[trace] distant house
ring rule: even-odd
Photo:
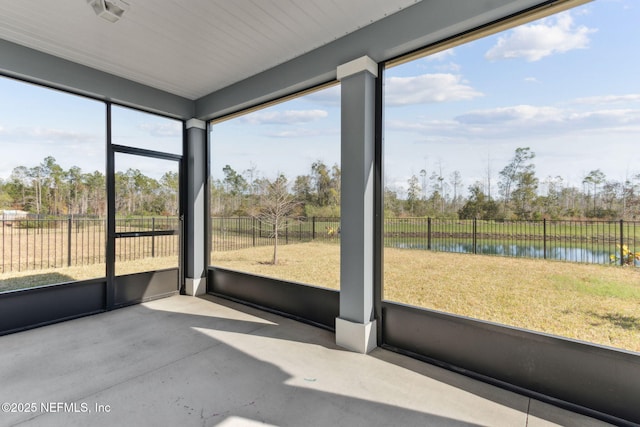
[[[25,211],[21,210],[2,210],[0,219],[2,219],[5,226],[13,226],[13,221],[20,220],[28,218],[29,213]]]

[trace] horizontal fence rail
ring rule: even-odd
[[[44,219],[38,218],[0,219],[0,273],[93,265],[106,262],[106,220],[102,219],[69,217],[69,218]],[[116,235],[123,238],[116,239],[116,261],[129,261],[152,257],[178,256],[179,252],[179,219],[172,217],[143,217],[139,218],[116,218]]]
[[[427,218],[385,218],[384,223],[384,246],[391,248],[412,249],[529,258],[548,259],[582,263],[632,265],[640,266],[640,262],[634,254],[640,255],[640,222],[632,221],[551,220],[521,221],[462,220]],[[273,244],[274,232],[253,217],[212,217],[211,222],[213,251],[228,251]],[[289,219],[285,228],[279,232],[279,242],[283,244],[314,241],[338,242],[341,234],[340,218],[324,218],[314,217],[301,220]]]
[[[147,258],[175,256],[179,255],[180,247],[179,232],[180,226],[179,219],[174,217],[144,217],[140,218],[128,218],[116,219],[116,236],[117,236],[115,249],[116,261],[132,261]]]

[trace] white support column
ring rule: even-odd
[[[375,80],[377,76],[377,63],[365,56],[337,67],[337,75],[341,83],[341,232],[340,315],[336,320],[336,343],[344,348],[361,353],[368,353],[377,346],[377,325],[374,316],[374,285],[373,281],[374,263],[374,165],[375,131]]]
[[[207,156],[206,122],[196,119],[191,119],[186,122],[187,134],[187,151],[185,155],[187,166],[186,181],[186,203],[184,235],[185,247],[184,272],[185,276],[185,293],[189,295],[198,296],[206,293],[206,266],[205,241],[207,234],[205,204],[206,196],[205,192]]]

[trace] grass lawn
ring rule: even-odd
[[[640,353],[640,268],[578,264],[573,263],[385,248],[384,298],[388,300],[433,309],[634,351]],[[305,243],[279,246],[280,265],[269,265],[272,247],[263,247],[234,251],[214,253],[213,265],[293,281],[331,288],[339,289],[339,245],[317,243]]]
[[[385,299],[548,333],[640,352],[640,269],[536,260],[458,254],[392,250],[385,250]]]
[[[384,297],[389,300],[577,339],[633,351],[640,352],[640,268],[578,264],[574,263],[387,248],[385,252]],[[214,253],[213,265],[286,280],[330,288],[339,289],[339,244],[313,242],[279,246],[280,265],[271,265],[272,247],[267,246],[240,250]],[[99,265],[0,274],[0,292],[14,289],[68,281],[104,277],[104,264]],[[139,260],[118,264],[118,274],[165,268],[175,265],[175,257]]]
[[[45,269],[3,273],[0,274],[0,292],[32,287],[51,284],[105,277],[105,263],[82,266]],[[177,266],[177,256],[163,257],[147,258],[140,260],[121,262],[116,263],[116,274],[127,274],[144,271],[148,271],[173,267]]]

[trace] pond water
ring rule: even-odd
[[[610,255],[614,253],[615,249],[610,251],[575,247],[560,247],[556,246],[546,249],[546,259],[550,259],[584,263],[603,264],[610,264]],[[544,247],[540,245],[512,244],[494,244],[478,243],[476,246],[476,254],[494,255],[527,258],[536,258],[541,259],[545,258],[545,251]],[[473,253],[473,243],[431,242],[431,249],[434,251],[464,253]],[[427,250],[427,245],[420,243],[398,242],[387,246],[403,249],[420,249]]]

